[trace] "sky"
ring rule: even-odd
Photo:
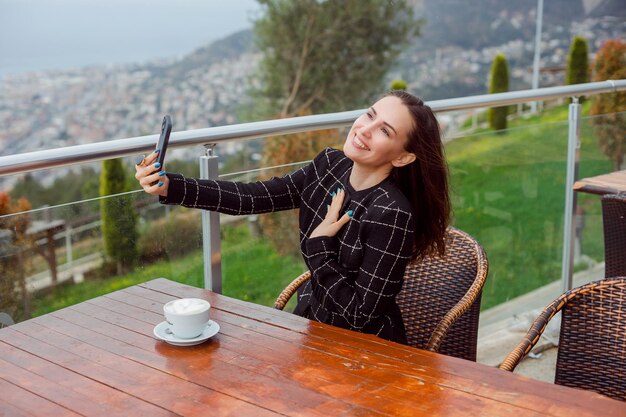
[[[255,0],[25,0],[0,0],[0,75],[52,69],[63,69],[98,64],[140,63],[155,59],[180,57],[199,47],[243,29],[252,27],[252,20],[260,8]]]

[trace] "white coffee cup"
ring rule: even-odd
[[[202,334],[209,322],[209,317],[210,303],[204,299],[194,298],[184,298],[171,301],[165,304],[163,308],[166,321],[168,322],[170,331],[177,337],[183,339],[189,339],[194,338]]]

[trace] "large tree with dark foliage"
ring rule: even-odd
[[[263,56],[259,70],[260,86],[253,94],[258,118],[275,117],[280,118],[363,108],[388,88],[384,83],[384,77],[411,36],[418,34],[420,23],[413,18],[413,9],[403,0],[392,1],[384,0],[334,0],[328,1],[306,0],[259,0],[262,15],[255,23],[256,43]],[[335,131],[312,132],[267,139],[263,153],[263,167],[308,160],[326,146],[341,145],[341,140]],[[264,232],[281,252],[299,252],[299,241],[296,212],[263,215],[261,219]],[[274,170],[270,175],[278,174]]]
[[[263,55],[260,69],[261,85],[257,95],[257,102],[263,102],[266,115],[294,115],[309,110],[314,113],[348,110],[364,106],[383,89],[383,78],[407,42],[411,34],[416,34],[421,24],[413,19],[413,11],[406,1],[368,0],[319,1],[315,0],[259,0],[262,16],[255,23],[256,43]]]

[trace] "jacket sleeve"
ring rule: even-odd
[[[164,204],[175,204],[187,207],[215,211],[232,215],[242,215],[271,212],[299,208],[301,200],[301,192],[304,186],[306,177],[311,165],[310,164],[284,177],[275,177],[269,180],[248,183],[214,180],[204,180],[185,177],[179,174],[167,174],[170,181],[167,198],[160,197],[159,201]]]
[[[356,280],[348,278],[348,271],[338,263],[338,247],[336,237],[317,237],[306,241],[312,274],[311,281],[312,292],[325,310],[341,315],[355,329],[361,329],[373,319],[388,312],[391,304],[395,302],[395,298],[402,288],[404,271],[411,255],[413,242],[413,227],[411,214],[399,209],[384,209],[380,215],[369,219],[365,218],[361,219],[363,232],[361,236],[363,248],[363,262],[359,269]]]

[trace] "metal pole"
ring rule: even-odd
[[[204,284],[205,288],[217,293],[221,294],[222,290],[221,259],[221,247],[220,224],[219,213],[205,210],[202,210],[203,249],[204,261]],[[206,155],[199,157],[200,171],[200,177],[203,179],[218,179],[218,157],[214,153],[215,143],[206,145]]]
[[[568,141],[567,170],[565,188],[564,236],[563,247],[562,272],[562,279],[564,292],[570,290],[573,286],[573,262],[574,258],[575,222],[577,198],[573,188],[575,182],[578,176],[580,142],[581,114],[581,105],[579,104],[578,97],[572,97],[573,101],[569,106],[568,123],[569,121]]]
[[[72,240],[72,227],[68,225],[66,228],[65,236],[66,250],[66,263],[68,270],[72,271],[72,276],[73,274],[73,263]]]
[[[539,70],[540,62],[541,40],[542,25],[543,15],[543,0],[538,0],[537,6],[536,29],[535,40],[534,55],[533,66],[532,85],[532,89],[537,89],[539,85]],[[537,102],[533,101],[531,104],[531,109],[532,113],[537,113]]]

